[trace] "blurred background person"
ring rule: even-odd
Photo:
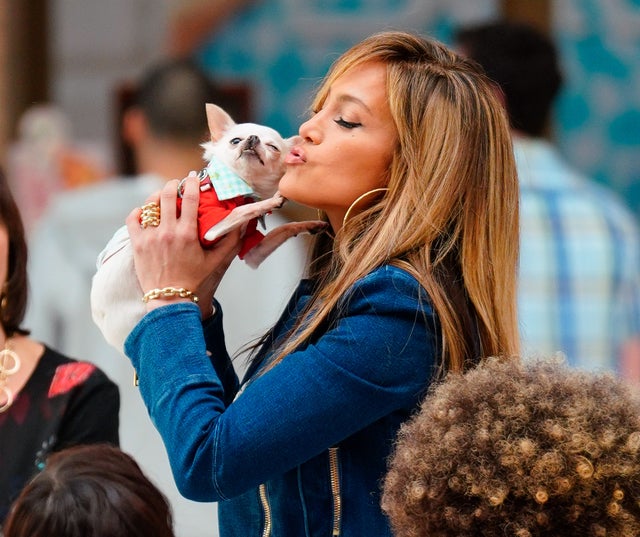
[[[535,537],[586,536],[628,537],[640,535],[640,393],[637,386],[611,373],[598,373],[580,370],[554,360],[531,361],[503,360],[492,358],[462,375],[452,374],[426,396],[419,411],[400,431],[383,488],[382,508],[389,515],[394,537]]]
[[[29,240],[31,287],[32,291],[26,319],[34,335],[67,352],[89,354],[108,371],[113,371],[116,378],[121,361],[115,359],[91,319],[89,300],[90,282],[95,271],[97,256],[116,230],[121,226],[132,207],[144,201],[148,194],[162,187],[167,180],[180,177],[190,170],[199,170],[203,165],[201,143],[209,137],[204,104],[217,98],[213,85],[206,75],[191,62],[184,60],[174,60],[152,66],[144,75],[137,89],[133,105],[124,111],[122,119],[122,135],[132,149],[137,175],[117,177],[102,183],[55,195]]]
[[[77,361],[30,337],[23,320],[27,299],[27,246],[20,214],[4,175],[0,173],[0,280],[2,286],[0,294],[0,386],[0,524],[6,515],[10,503],[29,479],[43,468],[49,454],[75,444],[101,442],[107,442],[117,445],[119,441],[118,427],[119,399],[118,387],[99,369],[89,361]],[[77,355],[88,359],[88,352]]]
[[[501,89],[511,124],[521,189],[519,312],[523,355],[549,355],[559,350],[566,355],[570,364],[590,370],[613,370],[631,378],[640,379],[640,233],[634,216],[613,192],[583,176],[568,163],[548,137],[552,107],[562,84],[562,74],[555,45],[546,35],[526,24],[504,21],[463,27],[456,34],[456,45],[462,52],[480,63]]]
[[[71,123],[66,113],[59,107],[51,103],[44,103],[31,105],[20,118],[17,138],[10,145],[7,151],[5,171],[11,188],[20,203],[20,211],[27,236],[31,233],[37,222],[45,210],[51,197],[57,192],[76,188],[103,180],[111,174],[107,160],[98,147],[82,143],[74,137]]]
[[[45,469],[27,484],[13,505],[4,528],[4,537],[174,537],[171,509],[167,499],[144,473],[134,459],[128,454],[115,447],[106,445],[75,446],[52,455],[47,462]]]

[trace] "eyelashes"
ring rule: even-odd
[[[345,120],[341,117],[333,121],[337,124],[342,127],[349,129],[353,129],[362,126],[362,124],[358,122],[350,122]]]
[[[350,129],[354,129],[362,126],[362,123],[358,122],[352,122],[346,120],[341,116],[333,120],[336,124],[343,128]],[[319,113],[323,109],[312,109],[312,117]]]

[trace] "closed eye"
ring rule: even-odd
[[[337,124],[342,127],[349,129],[353,129],[362,126],[362,124],[361,123],[353,122],[348,122],[341,117],[333,121]]]
[[[280,152],[280,148],[275,145],[271,144],[266,144],[268,147],[274,151],[279,153]]]

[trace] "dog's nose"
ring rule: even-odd
[[[250,135],[246,140],[246,148],[248,149],[252,149],[256,147],[260,142],[260,140],[258,136],[254,135]]]

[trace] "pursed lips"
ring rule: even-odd
[[[285,158],[285,164],[301,164],[306,162],[306,156],[303,151],[300,147],[293,147],[290,151]]]

